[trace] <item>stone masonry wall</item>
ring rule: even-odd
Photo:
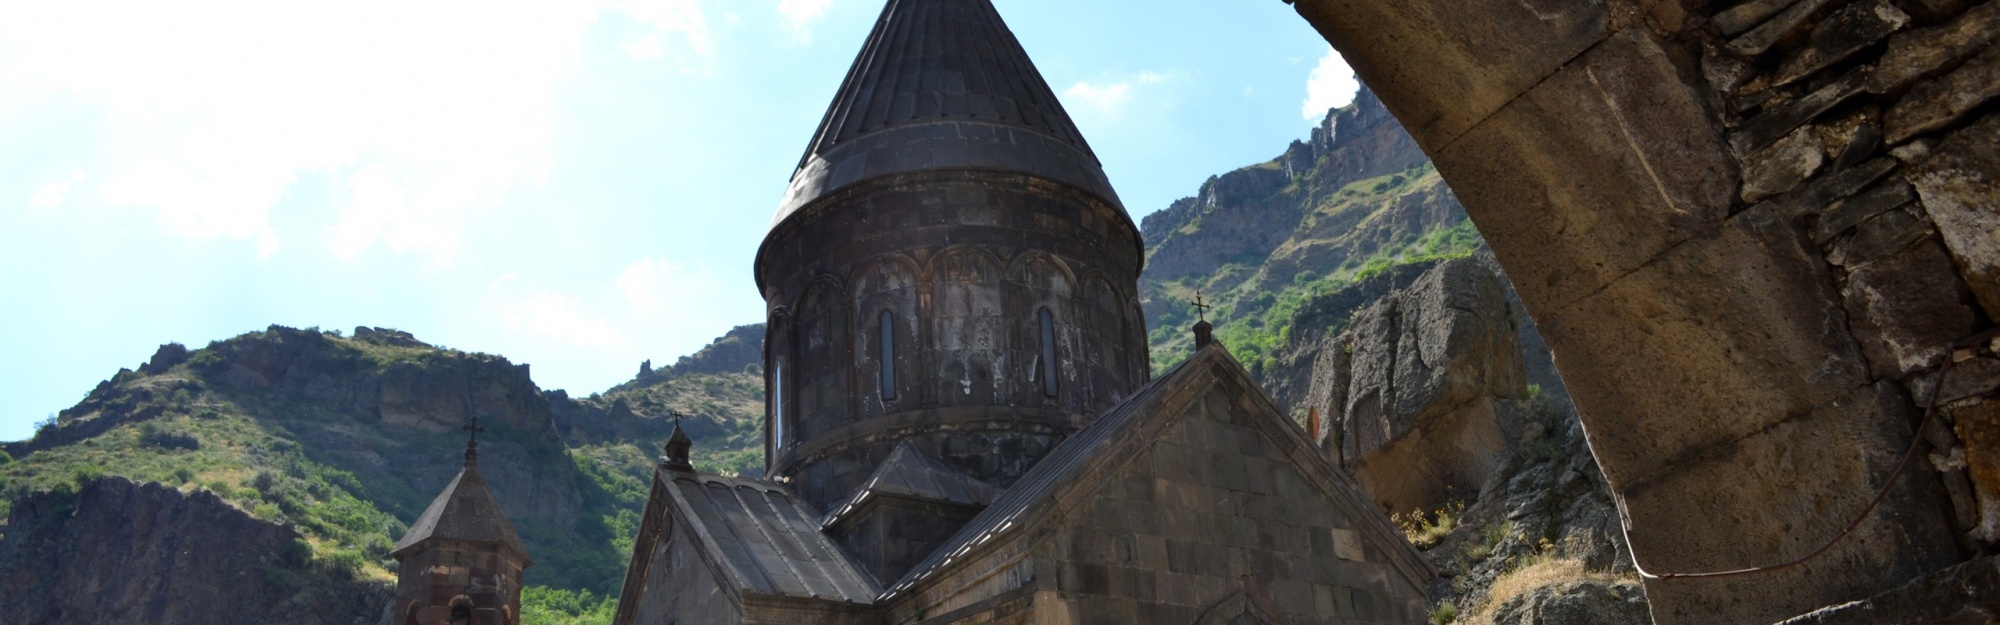
[[[1790,569],[1722,580],[1648,580],[1653,616],[1660,623],[1764,623],[1877,593],[1965,559],[1991,545],[1992,461],[1974,441],[1991,429],[1979,408],[2000,384],[1990,345],[1952,352],[1949,344],[1992,327],[2000,308],[2000,118],[1993,101],[2000,93],[2000,3],[1963,0],[1592,0],[1347,2],[1298,0],[1298,11],[1337,47],[1434,159],[1495,251],[1551,345],[1586,424],[1589,441],[1619,498],[1637,563],[1651,572],[1695,572],[1778,564],[1827,542],[1887,484],[1913,437],[1936,370],[1948,357],[1958,362],[1946,426],[1922,434],[1935,447],[1853,534],[1818,560]]]

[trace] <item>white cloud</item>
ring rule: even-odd
[[[34,214],[47,214],[56,212],[68,201],[70,193],[85,180],[85,175],[80,170],[70,170],[67,175],[47,183],[32,195],[29,202],[30,212]]]
[[[1308,120],[1317,122],[1325,118],[1328,110],[1346,105],[1351,102],[1361,87],[1352,70],[1336,50],[1329,48],[1327,54],[1310,73],[1307,84],[1307,95],[1302,108],[1302,116]]]
[[[576,297],[567,294],[550,292],[534,294],[518,300],[510,307],[501,312],[505,326],[511,331],[531,333],[580,347],[610,347],[625,343],[625,336],[618,328],[586,311]]]
[[[551,167],[557,86],[582,58],[584,37],[600,14],[617,11],[635,18],[660,49],[638,51],[665,55],[663,36],[678,37],[698,56],[715,50],[699,0],[598,0],[591,2],[518,2],[358,0],[305,4],[248,0],[195,0],[167,3],[138,0],[73,0],[11,4],[0,24],[0,101],[10,102],[5,122],[63,102],[82,102],[100,115],[92,170],[98,201],[150,210],[165,230],[188,238],[251,241],[267,256],[292,235],[274,231],[270,211],[302,179],[320,174],[353,191],[350,204],[340,206],[330,247],[341,258],[353,258],[374,247],[423,252],[447,261],[460,245],[469,207],[498,203],[511,188],[539,183]],[[79,183],[51,191],[48,202],[81,200]]]
[[[830,9],[834,0],[780,0],[777,9],[785,17],[787,25],[800,40],[809,40],[809,26]]]
[[[1065,90],[1063,95],[1073,101],[1089,105],[1107,113],[1118,113],[1133,97],[1135,88],[1139,86],[1161,84],[1169,81],[1171,76],[1162,72],[1144,71],[1128,78],[1110,81],[1099,84],[1088,81],[1079,81]]]

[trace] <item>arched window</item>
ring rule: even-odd
[[[1045,395],[1055,398],[1059,394],[1053,317],[1052,312],[1046,307],[1039,309],[1040,345],[1041,349],[1040,362],[1041,360],[1040,374]]]
[[[879,315],[880,376],[881,399],[892,400],[896,399],[894,334],[894,316],[892,311],[884,310]]]
[[[770,426],[771,451],[774,456],[785,443],[784,434],[784,421],[785,417],[784,406],[785,371],[783,360],[777,360],[774,364],[772,374],[770,406],[771,419]]]

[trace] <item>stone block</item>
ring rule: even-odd
[[[1916,409],[1894,384],[1880,382],[1862,387],[1799,416],[1731,442],[1656,479],[1624,490],[1624,508],[1630,514],[1627,533],[1641,566],[1653,574],[1719,571],[1777,564],[1804,555],[1834,537],[1863,509],[1893,474],[1910,441]],[[1734,578],[1649,580],[1646,588],[1656,622],[1665,625],[1692,623],[1769,623],[1827,605],[1864,598],[1958,559],[1947,521],[1935,503],[1942,500],[1935,475],[1919,464],[1904,476],[1881,506],[1850,536],[1821,557],[1793,568]]]
[[[1728,139],[1738,154],[1747,154],[1771,144],[1812,121],[1820,115],[1863,91],[1867,74],[1865,70],[1856,69],[1831,82],[1799,97],[1765,109],[1749,120]]]
[[[1809,44],[1788,58],[1779,69],[1773,82],[1777,85],[1784,85],[1828,67],[1904,28],[1910,21],[1910,17],[1884,0],[1867,0],[1846,5],[1815,25]]]
[[[1951,252],[1961,274],[1990,318],[2000,319],[2000,114],[1990,114],[1978,122],[1949,136],[1939,147],[1934,155],[1909,176],[1928,215]]]
[[[1338,0],[1298,0],[1295,9],[1338,49],[1364,82],[1380,86],[1378,93],[1427,153],[1435,154],[1610,33],[1607,3],[1602,0],[1414,0],[1403,2],[1346,2]]]
[[[1696,89],[1684,83],[1658,40],[1641,29],[1627,29],[1597,46],[1436,154],[1436,162],[1499,257],[1530,310],[1543,315],[1594,292],[1674,246],[1720,224],[1737,194],[1737,164],[1724,147]]]
[[[1745,202],[1755,202],[1767,197],[1790,191],[1817,172],[1827,159],[1819,135],[1811,127],[1805,127],[1795,131],[1767,147],[1745,156],[1743,160],[1743,182],[1741,196]]]
[[[1794,4],[1798,0],[1748,0],[1716,13],[1709,20],[1724,35],[1737,35],[1764,22]]]
[[[1750,57],[1761,54],[1793,31],[1809,23],[1809,18],[1816,12],[1828,4],[1830,0],[1799,0],[1754,28],[1733,40],[1727,46],[1728,50],[1741,56]]]
[[[1902,207],[1915,200],[1913,189],[1906,183],[1896,181],[1839,202],[1825,211],[1814,229],[1814,241],[1822,244],[1864,221],[1891,209]]]
[[[1886,118],[1886,133],[1891,143],[1898,143],[1917,135],[1942,129],[1958,121],[1987,102],[2000,96],[2000,47],[1990,47],[1949,73],[1933,81],[1920,83],[1909,91],[1889,112]]]
[[[1935,239],[1924,239],[1887,257],[1853,270],[1842,289],[1843,301],[1854,336],[1870,364],[1872,377],[1900,379],[1918,371],[1940,365],[1952,343],[1978,329],[1978,316],[1969,304],[1970,294],[1954,272],[1951,260]]]
[[[1843,310],[1818,249],[1769,209],[1752,208],[1734,217],[1721,230],[1685,244],[1591,296],[1546,316],[1541,328],[1588,423],[1589,441],[1614,489],[1642,481],[1716,445],[1735,440],[1837,397],[1864,383],[1864,362],[1848,331]]]
[[[1827,255],[1827,262],[1853,270],[1870,263],[1886,258],[1924,238],[1930,236],[1928,226],[1906,209],[1892,210],[1864,221],[1856,227],[1853,236],[1835,239]]]
[[[1936,401],[1941,406],[1964,399],[2000,391],[2000,358],[1975,357],[1954,363],[1941,392],[1937,392]],[[1913,376],[1905,382],[1910,389],[1912,398],[1921,405],[1930,403],[1936,387],[1939,372],[1934,371],[1918,376]]]
[[[1978,513],[1979,520],[1973,531],[1974,536],[1989,543],[2000,542],[2000,401],[1983,400],[1954,406],[1946,410],[1966,451],[1967,471],[1973,485],[1979,508]]]
[[[1899,90],[1917,79],[1938,73],[1944,68],[1982,50],[2000,34],[2000,3],[1988,1],[1945,24],[1905,32],[1892,37],[1888,48],[1868,78],[1867,89],[1873,93],[1884,94]]]

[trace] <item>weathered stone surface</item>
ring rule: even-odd
[[[374,623],[390,600],[390,586],[314,570],[310,550],[295,531],[278,524],[258,520],[205,490],[186,494],[161,484],[136,484],[119,477],[93,481],[69,496],[45,494],[15,499],[4,537],[0,537],[0,613],[7,622],[64,625],[139,623],[166,625],[257,625],[276,622],[309,625],[360,625]]]
[[[1826,265],[1816,247],[1770,211],[1752,208],[1730,219],[1724,229],[1681,246],[1590,297],[1541,317],[1541,329],[1557,356],[1564,378],[1588,421],[1591,443],[1615,488],[1645,480],[1687,459],[1838,397],[1863,383],[1864,363],[1851,337]],[[1634,523],[1656,522],[1635,517]]]
[[[1854,336],[1871,365],[1871,374],[1878,378],[1900,379],[1912,373],[1940,364],[1953,342],[1978,330],[1978,320],[1965,285],[1957,279],[1944,248],[1933,239],[1902,249],[1888,257],[1853,270],[1841,292]]]
[[[1934,81],[1922,83],[1911,89],[1887,115],[1887,134],[1890,142],[1899,142],[1916,135],[1944,128],[1959,120],[1993,98],[2000,97],[2000,47],[1992,47],[1972,58],[1950,73]]]
[[[1841,201],[1826,210],[1814,229],[1814,240],[1818,243],[1823,243],[1864,221],[1891,209],[1904,206],[1915,200],[1914,191],[1909,185],[1900,181],[1895,181],[1891,183]]]
[[[2000,389],[2000,358],[1979,356],[1954,363],[1948,375],[1943,391],[1936,394],[1937,404],[1942,405],[1979,395],[1984,395]],[[1911,377],[1907,382],[1912,398],[1919,404],[1927,404],[1932,400],[1939,371],[1931,371],[1921,375]]]
[[[1809,23],[1808,19],[1816,12],[1826,5],[1831,0],[1800,0],[1767,21],[1727,44],[1730,51],[1743,56],[1753,56],[1763,53],[1780,40],[1798,28]]]
[[[2000,400],[1987,399],[1953,406],[1946,410],[1966,451],[1967,471],[1973,483],[1979,509],[1979,521],[1972,534],[1990,544],[2000,542]]]
[[[1786,60],[1777,73],[1773,84],[1784,85],[1809,75],[1845,59],[1852,54],[1885,38],[1906,26],[1910,20],[1909,16],[1884,0],[1867,0],[1845,6],[1817,24],[1812,33],[1810,43]]]
[[[188,360],[191,353],[185,346],[179,343],[168,343],[160,346],[153,356],[137,370],[140,374],[154,375],[164,373],[169,369]]]
[[[1800,128],[1775,143],[1744,158],[1741,198],[1746,202],[1754,202],[1770,196],[1790,191],[1817,172],[1826,159],[1825,149],[1819,136],[1812,128]]]
[[[1867,72],[1853,69],[1848,74],[1809,93],[1761,111],[1730,136],[1731,145],[1741,155],[1769,145],[1862,91]]]
[[[1376,500],[1392,510],[1431,509],[1454,492],[1462,497],[1475,491],[1503,458],[1508,441],[1502,432],[1490,398],[1524,396],[1526,381],[1520,346],[1502,280],[1475,259],[1446,261],[1418,279],[1408,290],[1397,292],[1358,313],[1348,332],[1336,338],[1328,350],[1342,352],[1330,373],[1315,381],[1313,397],[1345,397],[1345,403],[1319,406],[1340,433],[1341,456]]]
[[[1713,15],[1710,20],[1724,35],[1736,35],[1761,23],[1794,4],[1797,0],[1747,0]]]
[[[1916,79],[1939,72],[1947,66],[1984,49],[2000,32],[2000,3],[1989,0],[1945,24],[1898,34],[1891,38],[1888,49],[1877,63],[1867,81],[1868,91],[1884,94],[1898,90]]]
[[[1590,51],[1435,156],[1439,170],[1450,180],[1478,181],[1461,184],[1459,196],[1513,280],[1531,311],[1555,310],[1602,287],[1677,244],[1720,223],[1736,196],[1736,168],[1693,88],[1686,85],[1656,38],[1640,29],[1628,29]]]
[[[1978,625],[2000,622],[2000,559],[1989,556],[1926,575],[1894,589],[1863,600],[1832,606],[1783,621],[1777,625]]]
[[[1719,447],[1656,480],[1623,491],[1630,540],[1641,566],[1653,574],[1708,572],[1771,565],[1792,560],[1825,544],[1861,513],[1894,473],[1909,443],[1917,411],[1897,385],[1881,382],[1865,385],[1792,418]],[[1936,503],[1943,500],[1935,474],[1915,465],[1855,532],[1820,557],[1795,567],[1734,578],[1647,580],[1655,623],[1769,623],[1825,606],[1863,598],[1885,590],[1884,580],[1903,580],[1950,565],[1958,558],[1948,523]],[[1727,621],[1711,615],[1729,613]]]
[[[1929,229],[1923,222],[1906,210],[1893,210],[1862,222],[1852,236],[1835,240],[1827,255],[1828,262],[1852,270],[1887,257],[1929,235]]]
[[[1831,204],[1868,188],[1885,178],[1899,166],[1895,159],[1878,158],[1848,169],[1831,172],[1814,179],[1803,189],[1774,198],[1759,206],[1765,206],[1775,214],[1787,219],[1820,212]]]
[[[1925,210],[1937,228],[1965,280],[1990,318],[2000,318],[2000,114],[1993,114],[1947,138],[1936,154],[1908,176],[1921,198]]]
[[[1651,625],[1651,619],[1641,585],[1631,582],[1611,582],[1590,580],[1564,583],[1541,587],[1501,604],[1494,612],[1492,622],[1496,625]]]
[[[1433,154],[1455,142],[1457,138],[1610,33],[1607,4],[1604,0],[1418,0],[1409,2],[1359,3],[1334,0],[1299,0],[1294,6],[1336,49],[1368,52],[1348,55],[1349,62],[1363,81],[1377,86],[1386,102],[1421,145]]]

